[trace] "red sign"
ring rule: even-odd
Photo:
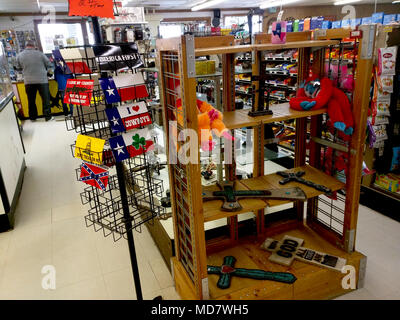
[[[64,95],[64,103],[85,106],[90,106],[94,84],[94,80],[86,80],[68,79]]]
[[[105,18],[114,18],[113,4],[113,0],[69,0],[69,16],[95,16]]]

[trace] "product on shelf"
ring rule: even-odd
[[[393,192],[400,192],[400,175],[390,174],[377,174],[376,177],[374,184],[379,187],[388,191]]]
[[[237,200],[249,198],[283,200],[296,200],[303,201],[307,200],[306,196],[302,189],[297,187],[294,188],[280,189],[252,190],[236,190],[234,182],[226,181],[222,183],[217,182],[217,186],[219,187],[220,191],[211,191],[203,190],[202,197],[203,201],[207,201],[222,200],[223,202],[220,210],[233,212],[242,210],[242,207]]]
[[[212,274],[221,275],[217,283],[217,287],[221,289],[228,289],[230,286],[232,276],[260,280],[268,280],[281,282],[290,284],[294,283],[297,279],[293,274],[285,272],[273,272],[261,270],[234,268],[236,262],[236,258],[232,256],[226,256],[223,263],[221,267],[213,266],[207,266],[207,270],[208,274]]]
[[[343,267],[346,265],[346,259],[313,250],[301,246],[305,240],[293,236],[285,235],[282,241],[278,241],[270,238],[266,239],[261,246],[261,249],[272,252],[271,256],[269,258],[270,261],[287,266],[291,265],[294,259],[300,260],[300,261],[317,265],[317,266],[332,269],[341,272]]]
[[[336,128],[348,135],[353,134],[354,121],[349,100],[343,91],[335,87],[330,79],[326,78],[320,80],[315,76],[311,76],[306,82],[303,88],[300,88],[297,92],[297,96],[291,99],[290,100],[290,107],[296,110],[313,110],[322,108],[326,106],[328,107],[328,113],[331,120]]]
[[[379,70],[378,75],[394,76],[396,73],[396,66],[397,50],[397,46],[393,46],[395,47],[379,48],[378,51],[378,64]]]

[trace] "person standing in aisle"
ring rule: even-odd
[[[43,101],[43,113],[46,121],[54,119],[51,115],[50,102],[50,96],[48,80],[48,75],[47,77],[48,70],[52,65],[48,58],[41,52],[35,49],[35,45],[34,41],[27,41],[25,50],[17,56],[17,67],[23,71],[24,80],[26,93],[28,98],[29,118],[34,121],[37,117],[36,95],[38,91]]]

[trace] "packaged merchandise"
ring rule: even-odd
[[[341,25],[342,21],[338,20],[340,21],[336,21],[332,22],[332,29],[342,28],[341,27]]]
[[[374,148],[378,147],[376,145],[377,142],[380,142],[388,139],[387,131],[386,130],[386,126],[384,125],[376,125],[378,126],[373,126],[374,131],[376,136],[376,143],[374,144]]]
[[[361,19],[361,24],[364,25],[368,24],[372,24],[372,17],[365,17]]]
[[[384,14],[384,12],[380,12],[378,13],[374,13],[372,16],[372,23],[378,23],[383,24]]]
[[[397,15],[395,14],[390,14],[386,15],[385,13],[383,20],[383,24],[386,25],[388,25],[392,23],[396,22]]]
[[[332,22],[330,21],[323,21],[322,26],[321,28],[324,29],[331,29],[332,27]]]
[[[377,101],[376,106],[377,104],[376,116],[390,116],[390,112],[389,107],[390,109],[390,103],[383,101]]]
[[[400,169],[400,147],[393,147],[393,154],[390,171],[399,171]]]
[[[375,183],[373,183],[379,187],[391,192],[396,192],[400,191],[400,177],[399,175],[389,174],[378,174],[376,177]]]
[[[378,74],[381,75],[389,75],[394,76],[395,74],[396,61],[397,53],[397,48],[398,47],[394,46],[393,47],[383,48],[379,48],[378,51],[378,64],[379,70]]]

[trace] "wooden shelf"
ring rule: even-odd
[[[239,214],[246,213],[262,209],[266,207],[266,202],[260,199],[244,199],[239,201],[243,208],[241,211],[229,212],[220,210],[223,203],[221,200],[209,201],[203,202],[204,222],[212,221],[227,217],[234,216]],[[247,190],[249,189],[239,181],[237,181],[235,186],[236,190]],[[203,189],[210,191],[216,191],[221,190],[215,185],[207,187]]]
[[[260,245],[264,239],[258,241],[244,240],[236,246],[208,255],[207,260],[208,265],[221,266],[224,256],[233,255],[237,260],[235,268],[259,269],[276,272],[289,272],[295,275],[297,279],[293,284],[288,284],[265,280],[260,280],[232,277],[230,289],[220,289],[216,286],[219,276],[217,275],[208,275],[209,285],[210,299],[239,300],[280,299],[284,300],[299,299],[331,299],[351,291],[343,289],[341,285],[342,273],[302,262],[295,259],[290,267],[283,266],[269,261],[268,259],[271,253],[260,249]],[[285,234],[304,239],[304,247],[312,249],[341,257],[347,259],[347,264],[355,267],[358,275],[360,262],[365,256],[357,251],[350,254],[343,251],[332,245],[307,227],[303,227],[271,236],[275,239],[281,240]]]
[[[289,49],[293,49],[319,47],[323,47],[331,45],[335,45],[339,44],[339,41],[333,40],[313,40],[309,41],[304,41],[288,42],[284,44],[274,44],[270,43],[266,44],[259,44],[253,45],[253,48],[257,51],[268,51],[272,50]]]
[[[335,45],[339,44],[339,41],[333,40],[315,40],[313,41],[304,41],[288,42],[284,44],[273,44],[271,43],[267,44],[245,45],[228,46],[207,48],[201,48],[195,49],[195,55],[198,56],[225,54],[239,53],[250,52],[254,50],[259,51],[277,50],[284,49],[291,49],[311,47],[322,47],[331,45]]]
[[[271,115],[252,117],[248,115],[249,110],[238,110],[226,112],[223,113],[223,117],[225,125],[229,129],[236,129],[246,127],[254,127],[263,124],[276,122],[288,120],[293,119],[302,118],[322,114],[327,112],[326,107],[318,110],[304,111],[298,111],[290,108],[289,103],[283,103],[271,106],[271,109],[274,113]]]
[[[301,188],[305,193],[308,200],[324,193],[311,187],[295,182],[290,182],[284,185],[280,185],[279,183],[283,178],[275,173],[264,176],[243,180],[241,180],[241,183],[251,190],[266,189],[275,189],[297,187]],[[323,185],[329,188],[333,191],[336,191],[345,188],[345,184],[336,179],[309,165],[304,166],[284,171],[286,172],[292,172],[305,171],[304,179]],[[266,200],[269,207],[276,206],[291,202],[292,201],[272,200]]]
[[[263,209],[267,206],[272,207],[292,202],[293,201],[275,200],[249,199],[238,200],[243,208],[241,211],[232,212],[222,211],[221,209],[222,201],[219,200],[203,202],[204,221],[206,222],[236,215]],[[236,186],[237,190],[254,190],[277,189],[299,187],[304,191],[308,199],[323,194],[323,192],[296,182],[291,182],[285,185],[280,185],[279,183],[283,178],[275,173],[259,177],[242,180],[236,182]],[[306,171],[304,178],[317,183],[322,183],[333,191],[335,191],[345,188],[344,184],[338,180],[308,165],[285,171],[288,172]],[[205,188],[205,189],[215,191],[220,190],[216,185]]]
[[[219,47],[203,48],[195,49],[195,55],[198,56],[212,55],[223,54],[240,53],[251,52],[254,46],[252,45],[237,45],[235,46],[227,46]]]

